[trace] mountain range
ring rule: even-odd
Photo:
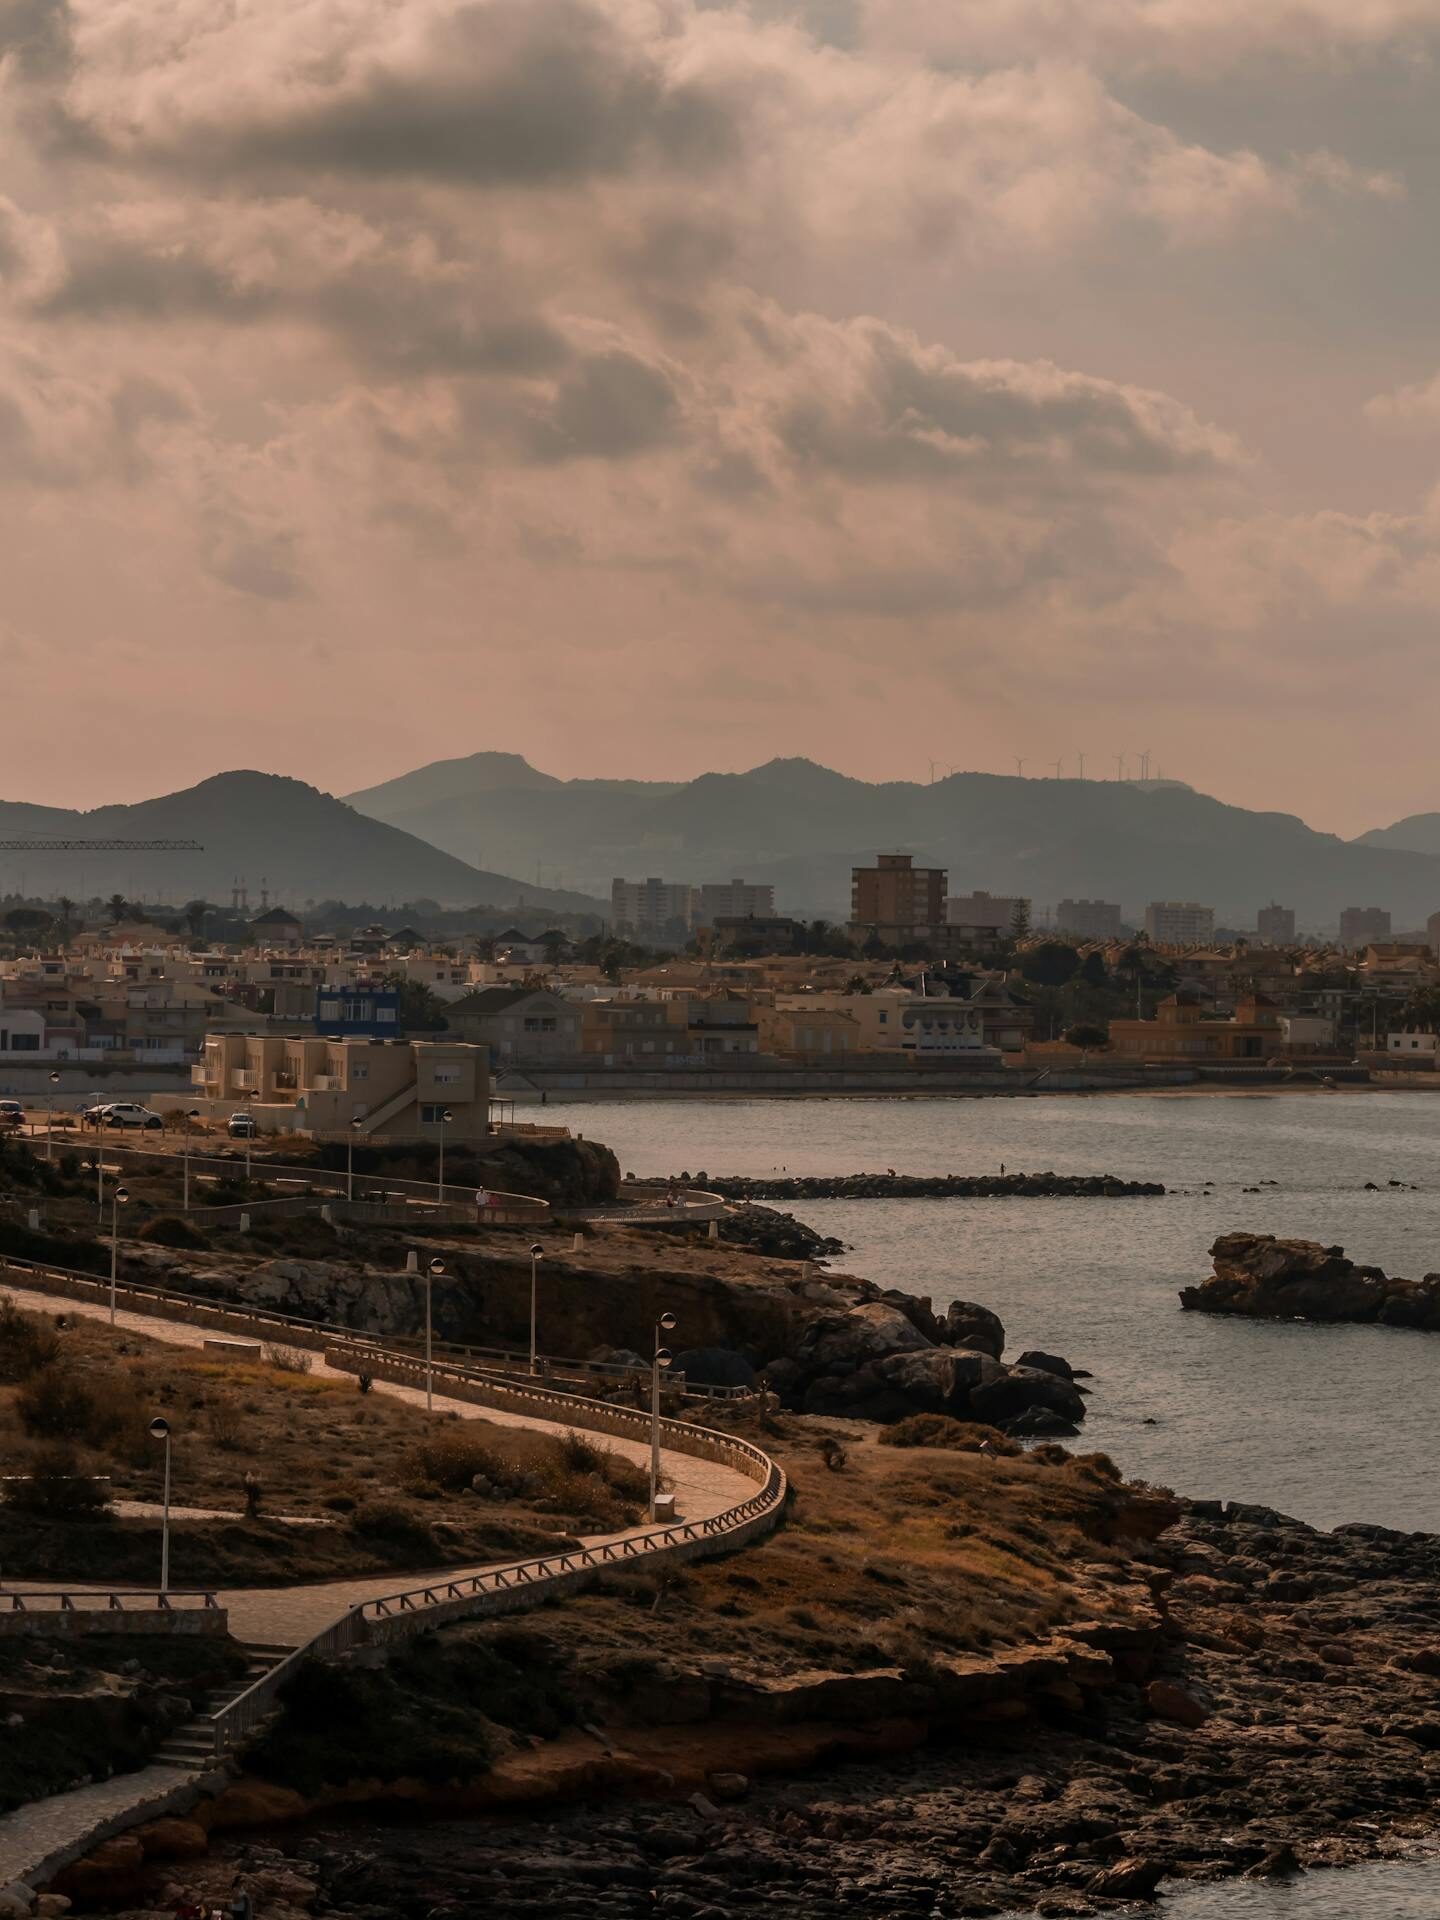
[[[542,888],[474,865],[295,779],[248,770],[218,774],[190,788],[139,803],[82,811],[0,801],[0,838],[193,838],[204,852],[130,853],[7,851],[0,853],[0,889],[79,900],[119,892],[131,898],[181,904],[195,897],[228,905],[235,880],[246,881],[253,911],[265,886],[271,900],[300,911],[307,902],[329,899],[397,904],[429,897],[443,906],[531,907],[556,915],[603,911],[601,903],[578,893]]]
[[[889,850],[911,851],[918,864],[948,867],[951,892],[1024,893],[1040,907],[1070,896],[1117,900],[1135,922],[1150,899],[1187,899],[1214,906],[1220,925],[1253,927],[1257,909],[1273,899],[1295,908],[1301,930],[1333,930],[1344,906],[1380,905],[1391,910],[1397,930],[1420,926],[1440,905],[1440,815],[1421,816],[1350,842],[1315,830],[1294,815],[1234,807],[1177,782],[1082,781],[961,773],[930,783],[866,783],[803,759],[778,759],[741,774],[704,774],[686,783],[555,778],[512,753],[482,753],[432,764],[348,797],[350,805],[450,852],[510,872],[542,871],[603,897],[614,875],[700,882],[735,877],[774,884],[779,910],[845,918],[851,868]]]

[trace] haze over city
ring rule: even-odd
[[[262,766],[345,792],[443,755],[515,743],[557,772],[683,778],[801,752],[866,778],[913,778],[928,758],[1000,772],[1144,750],[1204,789],[1348,834],[1431,805],[1440,373],[1435,306],[1434,0],[1308,0],[1282,9],[1184,0],[939,7],[916,0],[436,0],[152,7],[127,0],[9,0],[2,13],[5,528],[0,630],[11,675],[65,730],[69,753],[25,729],[9,741],[5,796],[87,806],[156,792],[136,741],[181,785],[227,766]]]

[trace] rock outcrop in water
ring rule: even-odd
[[[1181,1289],[1180,1298],[1184,1309],[1261,1318],[1378,1324],[1440,1330],[1440,1274],[1428,1274],[1418,1281],[1388,1276],[1379,1267],[1355,1265],[1340,1247],[1238,1231],[1218,1238],[1211,1249],[1215,1273],[1202,1284]]]
[[[777,1176],[758,1178],[695,1176],[694,1184],[728,1199],[757,1200],[940,1198],[1041,1197],[1115,1197],[1164,1196],[1167,1188],[1160,1182],[1128,1180],[1110,1174],[1068,1175],[1050,1171],[1033,1173],[925,1176],[894,1173],[859,1173],[843,1176]],[[691,1184],[690,1175],[680,1175],[681,1184]]]

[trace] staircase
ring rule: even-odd
[[[247,1658],[246,1673],[208,1693],[194,1719],[172,1730],[151,1757],[151,1765],[166,1765],[195,1772],[204,1771],[216,1762],[215,1734],[211,1723],[213,1716],[268,1674],[294,1651],[294,1647],[242,1641],[241,1646]]]

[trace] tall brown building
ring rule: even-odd
[[[851,927],[864,935],[873,930],[885,944],[898,945],[937,939],[944,926],[948,871],[940,868],[915,868],[908,853],[879,854],[876,866],[852,868]]]

